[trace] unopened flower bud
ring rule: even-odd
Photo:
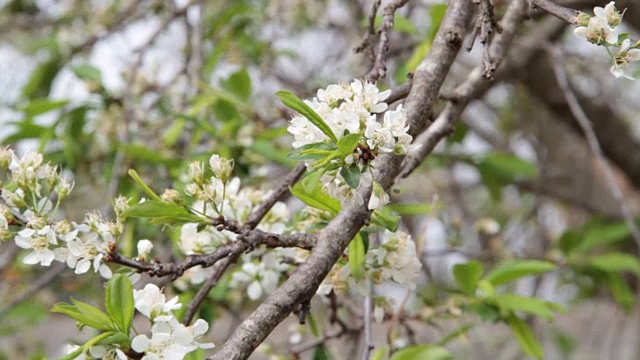
[[[209,161],[210,167],[214,175],[219,178],[220,178],[225,184],[230,177],[233,169],[234,164],[233,160],[222,158],[218,155],[212,155]]]
[[[166,202],[172,203],[178,205],[184,205],[184,200],[179,192],[173,189],[168,189],[161,195],[161,199]]]
[[[578,12],[580,13],[576,16],[576,24],[577,26],[586,27],[588,26],[590,18],[592,18],[587,14],[582,12]]]
[[[190,162],[188,166],[188,171],[191,181],[198,185],[200,185],[204,183],[204,165],[202,162],[196,161],[194,162]]]
[[[139,260],[145,260],[150,254],[153,248],[153,246],[152,242],[146,239],[145,239],[138,241],[137,245],[138,257]]]
[[[7,169],[11,163],[14,153],[13,155],[13,150],[9,149],[9,147],[0,147],[0,169]]]
[[[113,207],[117,217],[121,217],[124,212],[129,208],[129,200],[127,197],[120,195],[119,197],[114,200]]]

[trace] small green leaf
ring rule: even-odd
[[[341,207],[339,200],[333,198],[324,192],[321,187],[317,187],[311,192],[307,192],[304,188],[301,181],[294,186],[290,188],[290,192],[308,206],[329,212],[335,215],[340,211]]]
[[[339,140],[337,144],[338,148],[342,155],[346,156],[353,153],[363,135],[359,133],[351,133],[344,136]]]
[[[608,245],[625,240],[629,237],[630,233],[629,229],[624,222],[616,222],[618,223],[606,224],[594,224],[585,229],[579,242],[573,250],[577,252],[587,252],[598,246]]]
[[[387,359],[389,350],[387,346],[383,346],[379,348],[371,355],[371,360],[382,360]]]
[[[395,211],[400,215],[415,215],[430,214],[436,209],[440,208],[442,204],[422,203],[396,203],[392,204],[388,204],[387,207],[391,210]]]
[[[524,352],[529,355],[537,358],[542,359],[544,355],[542,347],[536,338],[532,330],[527,323],[514,314],[510,314],[506,319],[509,325],[514,333]]]
[[[247,72],[246,68],[244,68],[232,74],[228,79],[224,80],[221,84],[224,89],[230,92],[234,95],[243,100],[248,100],[251,94],[251,79],[248,72]]]
[[[541,274],[555,269],[556,265],[549,262],[537,260],[510,260],[503,263],[486,275],[485,279],[489,281],[494,286],[496,286],[516,280],[523,277]]]
[[[97,329],[107,331],[115,329],[114,323],[111,319],[106,313],[99,309],[88,304],[75,299],[71,299],[72,302],[81,313],[92,320],[92,324],[86,324]]]
[[[131,169],[128,172],[129,176],[133,178],[137,185],[141,187],[145,192],[149,196],[154,200],[161,201],[161,198],[146,185],[135,170]]]
[[[122,333],[128,334],[134,313],[134,302],[132,285],[131,281],[126,275],[120,274],[115,274],[107,283],[105,304],[107,312]]]
[[[416,359],[425,360],[452,360],[453,358],[449,351],[442,347],[432,345],[422,344],[420,345],[415,345],[404,349],[394,353],[390,360],[418,360]]]
[[[541,299],[526,297],[514,294],[503,294],[495,296],[495,300],[502,311],[519,311],[529,313],[538,316],[543,317],[548,320],[553,320],[553,312],[564,308],[557,304],[550,303]]]
[[[51,312],[61,313],[68,316],[82,324],[104,331],[113,330],[114,328],[113,324],[109,316],[100,310],[94,307],[79,301],[72,299],[73,304],[61,303],[56,304],[52,307]]]
[[[289,91],[280,91],[275,94],[280,98],[284,105],[298,112],[306,118],[326,135],[336,144],[338,141],[336,136],[331,129],[317,113],[302,100]]]
[[[400,221],[401,217],[393,213],[389,208],[386,207],[380,210],[375,210],[371,218],[371,222],[376,225],[381,226],[386,229],[392,232],[397,231]]]
[[[81,79],[91,81],[100,84],[102,83],[101,71],[97,68],[93,66],[85,64],[86,65],[81,65],[73,67],[72,70],[75,74],[77,76]]]
[[[466,334],[472,329],[474,328],[475,324],[469,323],[463,325],[449,333],[445,336],[439,341],[438,341],[436,345],[441,346],[443,346],[456,339],[461,337]]]
[[[361,235],[358,233],[352,241],[348,244],[348,254],[349,266],[351,273],[355,278],[359,278],[362,272],[364,266],[366,253],[365,248],[364,241]]]
[[[474,296],[477,286],[478,282],[481,278],[483,273],[483,264],[476,260],[472,260],[467,263],[463,264],[458,264],[453,267],[453,271],[454,277],[458,285],[462,291],[466,294],[470,296]]]
[[[323,175],[323,171],[319,170],[317,170],[310,173],[302,180],[302,184],[304,189],[307,193],[311,193],[317,188],[320,183],[320,179]]]
[[[28,116],[35,116],[63,107],[70,102],[67,100],[51,100],[47,98],[41,98],[32,100],[20,109]]]
[[[602,282],[608,286],[615,300],[629,312],[634,309],[635,301],[635,296],[634,292],[630,287],[627,281],[621,274],[609,272],[610,273],[606,273],[606,281]]]
[[[335,153],[336,148],[335,145],[330,144],[320,142],[322,143],[315,143],[304,145],[291,151],[287,157],[290,160],[303,161],[312,160],[316,160],[324,158]]]
[[[640,261],[635,256],[618,252],[614,252],[592,257],[588,261],[590,265],[599,269],[600,270],[608,272],[631,272],[640,277]]]
[[[315,347],[315,348],[313,356],[313,360],[333,360],[334,358],[332,354],[328,348],[323,345],[319,345]]]
[[[354,163],[347,167],[342,167],[340,173],[349,187],[353,189],[357,189],[360,183],[361,171],[357,164]]]
[[[200,222],[203,220],[200,216],[192,214],[182,206],[172,203],[161,201],[149,200],[142,203],[135,204],[130,207],[123,213],[123,217],[146,218],[152,218],[152,222],[160,224],[181,224],[189,222]]]

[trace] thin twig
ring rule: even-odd
[[[191,322],[195,314],[213,287],[215,287],[227,268],[237,259],[238,255],[234,255],[216,264],[212,273],[188,305],[183,320],[183,324],[188,326]]]
[[[613,171],[604,156],[603,152],[589,118],[584,111],[572,89],[566,72],[562,65],[562,55],[558,49],[548,45],[546,49],[552,58],[550,62],[559,86],[572,113],[584,134],[586,138],[588,146],[595,157],[603,173],[612,195],[618,203],[626,225],[631,233],[638,248],[640,249],[640,232],[633,218],[631,211],[617,182]]]
[[[561,6],[552,1],[548,0],[530,0],[533,6],[542,10],[568,23],[573,25],[577,25],[578,21],[577,17],[579,13],[579,11]]]
[[[395,0],[386,6],[383,12],[382,24],[378,32],[379,34],[379,39],[375,57],[372,67],[364,77],[366,79],[373,82],[386,77],[387,68],[386,65],[386,57],[389,47],[389,31],[393,28],[395,12],[401,7],[405,5],[409,0]]]

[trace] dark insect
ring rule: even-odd
[[[358,144],[358,145],[354,151],[357,155],[362,164],[366,165],[367,164],[371,161],[375,159],[375,156],[371,150],[367,145]]]

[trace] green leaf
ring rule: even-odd
[[[131,281],[126,275],[120,274],[115,274],[107,283],[105,304],[107,312],[122,333],[128,334],[134,313],[134,302],[132,285]]]
[[[537,358],[542,359],[544,355],[542,347],[536,338],[532,330],[527,323],[514,314],[510,314],[506,319],[509,325],[514,333],[524,352],[529,355]]]
[[[425,360],[452,360],[453,358],[449,351],[442,347],[432,345],[422,344],[420,345],[415,345],[404,349],[394,353],[390,360],[418,360],[416,359]]]
[[[366,253],[365,248],[364,241],[361,235],[358,233],[351,241],[348,246],[348,256],[349,266],[351,273],[354,277],[359,278],[362,273],[364,266]]]
[[[128,208],[123,214],[124,217],[145,218],[153,218],[152,222],[159,224],[179,224],[191,222],[201,222],[202,218],[197,215],[192,214],[182,206],[172,203],[154,200],[149,200],[142,203],[135,204]]]
[[[309,327],[312,335],[317,338],[321,336],[321,332],[314,315],[311,313],[307,316]]]
[[[361,171],[357,164],[354,163],[347,167],[342,167],[340,173],[349,187],[353,189],[357,189],[360,183]]]
[[[387,346],[383,346],[379,348],[371,355],[371,360],[382,360],[387,359],[389,350]]]
[[[474,296],[477,286],[478,282],[481,278],[483,273],[483,264],[476,260],[472,260],[467,263],[463,264],[458,264],[453,267],[453,271],[454,277],[458,285],[462,291],[466,294],[470,296]]]
[[[523,277],[541,274],[555,269],[557,266],[552,263],[538,260],[510,260],[503,263],[486,275],[485,279],[489,281],[494,286],[496,286],[516,280]]]
[[[324,172],[320,170],[315,170],[317,171],[313,171],[306,176],[302,181],[302,185],[304,189],[307,193],[311,193],[317,188],[320,183],[320,179],[324,173]]]
[[[371,222],[376,225],[381,226],[386,229],[393,232],[397,231],[400,221],[401,217],[393,213],[389,208],[386,207],[382,209],[375,210],[371,218]]]
[[[592,225],[585,229],[582,238],[573,250],[577,252],[586,252],[598,246],[607,245],[622,241],[628,238],[630,234],[630,232],[624,221],[611,224],[598,224]]]
[[[333,360],[334,358],[332,354],[328,348],[323,345],[319,345],[315,347],[315,348],[313,356],[313,360]]]
[[[101,71],[97,68],[87,64],[83,64],[85,65],[81,65],[73,67],[72,70],[76,76],[77,76],[81,79],[93,82],[100,84],[102,83]]]
[[[400,215],[414,215],[431,214],[435,210],[441,208],[441,204],[439,203],[435,204],[431,203],[396,203],[392,204],[388,204],[386,207]]]
[[[336,148],[335,145],[330,144],[320,142],[322,143],[314,143],[305,145],[293,150],[287,157],[290,160],[302,161],[311,160],[316,160],[324,158],[335,153]]]
[[[353,153],[362,137],[362,133],[351,133],[344,136],[338,141],[337,146],[339,150],[342,155],[346,156]]]
[[[280,91],[275,94],[280,98],[284,105],[296,111],[305,117],[326,135],[335,143],[338,142],[337,138],[331,129],[317,113],[302,100],[289,91]]]
[[[287,167],[291,168],[295,166],[295,162],[291,161],[288,157],[288,151],[278,147],[276,147],[272,141],[260,140],[256,140],[247,148],[256,154],[257,154],[263,157],[268,160],[276,162]]]
[[[70,102],[67,100],[52,100],[45,98],[38,99],[34,99],[20,109],[28,116],[35,116],[63,107]]]
[[[99,341],[99,344],[104,345],[118,344],[123,345],[129,345],[131,340],[129,335],[122,332],[116,332],[111,335]]]
[[[230,92],[234,95],[243,100],[247,100],[251,94],[251,79],[248,72],[247,72],[246,68],[244,68],[232,74],[228,79],[224,80],[221,84],[224,89]]]
[[[449,333],[445,336],[439,341],[438,341],[436,345],[441,346],[443,346],[452,341],[464,335],[474,328],[475,324],[469,323],[461,326],[453,331]]]
[[[141,187],[147,195],[151,197],[154,200],[161,201],[161,200],[160,196],[159,196],[145,184],[136,171],[132,169],[131,168],[128,172],[129,176],[133,178],[137,185]]]
[[[635,296],[634,292],[630,287],[627,281],[621,274],[617,273],[606,273],[606,278],[608,278],[604,282],[609,288],[615,300],[629,312],[634,309],[635,301]]]
[[[630,272],[640,277],[640,261],[635,256],[617,252],[613,252],[602,255],[591,257],[588,261],[590,265],[599,269],[600,270],[608,272]]]
[[[61,59],[57,57],[55,57],[50,60],[39,65],[31,74],[27,82],[22,89],[22,95],[26,98],[33,98],[37,96],[47,97],[48,96],[53,81],[62,66]]]
[[[553,320],[554,311],[565,309],[562,306],[545,301],[540,299],[522,296],[514,294],[502,294],[496,296],[494,298],[501,310],[506,311],[519,311],[529,313],[538,316],[543,317],[548,320]]]
[[[114,329],[113,323],[107,314],[96,308],[76,300],[72,299],[73,304],[61,303],[57,303],[52,307],[51,312],[61,313],[79,322],[80,323],[97,329],[106,331]]]
[[[474,161],[477,165],[486,166],[490,168],[506,179],[531,178],[535,177],[538,174],[535,165],[512,154],[497,152],[486,154],[480,157],[476,157]]]
[[[170,167],[178,166],[182,164],[182,160],[169,158],[155,150],[150,149],[149,147],[141,144],[121,144],[118,148],[126,154],[128,158],[135,160],[141,160],[147,163],[152,164],[161,164],[166,165]]]
[[[334,215],[340,211],[341,207],[339,200],[333,198],[324,192],[321,187],[317,187],[311,192],[307,192],[304,188],[301,181],[294,186],[290,188],[290,192],[304,203],[309,206],[332,213]]]

